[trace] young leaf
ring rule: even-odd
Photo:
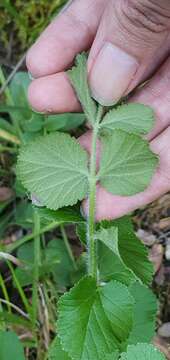
[[[59,133],[51,134],[44,137],[40,137],[22,149],[18,160],[18,164],[17,168],[18,174],[24,186],[32,193],[34,193],[41,203],[51,209],[55,210],[62,207],[75,204],[78,200],[82,200],[87,195],[88,185],[87,153],[82,149],[76,140],[67,134]]]
[[[148,260],[148,252],[146,248],[135,234],[134,231],[131,219],[127,215],[121,218],[113,221],[113,225],[118,227],[119,241],[119,249],[122,258],[128,268],[130,268],[137,277],[139,279],[145,284],[148,285],[151,283],[153,274],[153,267],[152,263]]]
[[[134,345],[128,346],[128,348],[127,353],[123,353],[120,359],[121,360],[165,360],[165,356],[152,345],[146,344],[139,344],[135,346]]]
[[[69,78],[71,82],[71,83],[75,90],[79,100],[83,108],[85,114],[88,120],[91,124],[94,124],[96,119],[97,108],[95,103],[93,99],[91,97],[87,79],[87,58],[85,53],[81,53],[83,54],[77,56],[76,61],[76,65],[72,69],[68,71]]]
[[[110,136],[102,136],[102,153],[99,173],[98,174],[98,178],[103,187],[110,192],[116,195],[133,195],[144,190],[148,185],[153,175],[153,173],[157,164],[157,158],[151,151],[146,141],[137,136],[138,135],[128,134],[121,130],[114,130]]]
[[[68,293],[61,297],[59,303],[59,315],[57,327],[62,346],[67,353],[75,360],[86,360],[88,359],[103,360],[107,353],[111,353],[119,349],[121,343],[127,338],[132,326],[133,299],[125,286],[117,282],[113,281],[102,287],[97,288],[95,280],[90,277],[85,277]]]
[[[19,360],[23,360],[25,359],[23,346],[22,345],[17,336],[14,332],[8,331],[0,331],[0,359],[3,360],[12,360],[10,359]]]
[[[152,128],[154,124],[154,114],[153,110],[149,107],[142,104],[133,103],[129,103],[131,104],[122,105],[115,109],[110,110],[105,116],[103,120],[100,125],[100,128],[106,130],[111,131],[115,129],[120,129],[125,131],[128,132],[136,134],[145,134],[149,132]]]
[[[131,272],[131,268],[130,270],[126,265],[126,264],[121,257],[121,255],[119,249],[118,230],[118,228],[113,226],[112,227],[105,229],[106,228],[101,228],[101,230],[97,231],[96,234],[96,238],[106,245],[112,253],[116,256],[124,269],[125,272]],[[131,273],[134,275],[134,280],[135,278],[135,274]],[[128,254],[127,255],[128,257]]]
[[[152,291],[146,287],[136,282],[129,287],[129,291],[135,300],[134,312],[134,316],[133,327],[128,340],[128,344],[136,344],[140,342],[149,343],[152,339],[155,334],[156,317],[157,309],[157,303],[156,298]]]
[[[97,238],[104,243],[117,257],[123,266],[126,271],[131,271],[135,278],[141,281],[145,284],[149,284],[151,282],[153,273],[153,268],[152,264],[148,261],[148,253],[145,247],[137,237],[134,233],[132,225],[130,220],[127,216],[120,219],[110,222],[102,222],[100,229],[97,233]]]
[[[71,359],[67,353],[63,350],[59,339],[57,336],[52,343],[49,350],[48,359],[51,360],[71,360]]]
[[[123,265],[122,261],[107,247],[101,242],[99,242],[98,245],[98,259],[99,267],[100,281],[106,281],[115,280],[124,284],[128,286],[133,282],[135,281],[135,275]]]

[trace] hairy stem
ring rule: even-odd
[[[88,254],[88,274],[93,277],[97,280],[97,253],[95,235],[95,221],[96,199],[96,180],[97,182],[96,175],[96,154],[97,142],[99,126],[100,121],[102,117],[103,109],[100,105],[99,107],[97,117],[93,130],[92,141],[91,153],[90,166],[89,187],[89,206],[88,215],[87,232]]]

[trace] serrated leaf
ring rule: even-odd
[[[123,262],[127,268],[132,270],[135,275],[137,279],[141,280],[144,284],[148,285],[152,281],[153,271],[153,267],[152,263],[148,259],[148,252],[146,248],[142,243],[137,237],[134,232],[133,227],[131,220],[127,215],[119,219],[109,222],[103,221],[100,226],[104,228],[108,229],[112,226],[118,227],[118,243],[119,253]]]
[[[145,134],[149,132],[152,128],[154,124],[154,113],[152,109],[148,106],[141,104],[134,103],[130,103],[130,104],[121,105],[115,109],[110,110],[105,116],[103,120],[100,124],[100,128],[106,130],[111,131],[115,129],[119,129],[128,132],[136,134]]]
[[[135,346],[134,345],[128,346],[128,348],[127,353],[123,353],[120,359],[121,360],[165,360],[165,356],[152,345],[146,344],[139,344]]]
[[[97,108],[95,102],[91,97],[87,79],[87,58],[85,53],[82,53],[76,57],[76,65],[72,69],[68,71],[69,78],[71,82],[71,83],[75,90],[78,98],[83,108],[85,114],[88,120],[91,124],[94,124],[96,119]]]
[[[157,158],[151,151],[147,142],[136,135],[128,134],[121,130],[114,130],[110,136],[102,136],[101,140],[102,142],[102,152],[100,166],[98,177],[102,186],[110,192],[116,195],[133,195],[144,190],[149,184],[157,164]]]
[[[150,289],[145,286],[138,283],[134,283],[128,288],[131,294],[135,300],[134,313],[133,327],[128,340],[128,344],[136,344],[140,342],[143,343],[150,343],[155,334],[156,319],[157,309],[157,302],[155,296]]]
[[[52,343],[49,350],[48,359],[51,360],[71,360],[71,359],[67,353],[63,350],[59,339],[57,336]]]
[[[132,321],[133,299],[129,293],[128,289],[123,285],[117,282],[113,281],[102,287],[97,288],[95,280],[90,277],[85,277],[68,293],[61,297],[59,303],[59,314],[57,327],[62,346],[67,353],[75,360],[102,360],[106,355],[115,351],[119,348],[124,339],[126,339],[132,327]]]
[[[87,153],[80,146],[76,140],[67,134],[60,133],[56,133],[41,137],[40,137],[33,142],[22,148],[18,161],[17,172],[24,186],[39,199],[41,203],[51,209],[56,210],[64,206],[72,205],[86,197],[88,188],[88,171],[87,167],[88,159]]]
[[[100,280],[102,281],[106,281],[115,280],[124,284],[128,286],[133,282],[135,281],[135,277],[131,271],[127,269],[116,255],[107,247],[101,242],[99,242],[98,247],[98,256],[99,268]]]
[[[106,229],[107,228],[102,228],[98,231],[96,233],[96,238],[106,245],[111,252],[117,257],[118,261],[121,265],[124,270],[125,274],[127,270],[129,276],[129,272],[133,273],[132,274],[132,278],[135,279],[136,276],[135,275],[131,270],[131,269],[126,266],[126,261],[124,262],[121,256],[121,254],[119,250],[118,230],[118,227],[115,227],[113,226]],[[127,255],[128,257],[128,254]],[[115,261],[115,258],[114,259]]]

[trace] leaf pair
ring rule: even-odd
[[[156,305],[155,298],[148,289],[138,283],[131,285],[129,289],[124,285],[116,281],[111,281],[107,284],[97,287],[95,281],[89,277],[85,277],[68,293],[61,297],[59,303],[59,316],[57,325],[60,341],[56,340],[57,344],[53,348],[53,354],[56,355],[50,358],[52,360],[62,355],[64,360],[88,360],[104,360],[117,359],[116,354],[120,354],[128,346],[125,344],[136,344],[139,342],[149,342],[154,334],[155,316],[155,309]]]
[[[110,354],[103,359],[105,360],[119,360],[117,359],[124,360],[165,360],[165,359],[164,355],[159,352],[153,345],[143,344],[139,344],[135,346],[129,346],[126,353],[123,353],[120,358],[118,351],[111,354]],[[51,349],[50,356],[49,360],[58,360],[56,359],[65,360],[71,360],[71,359],[67,353],[63,351],[59,339],[56,339]]]
[[[76,140],[67,134],[57,133],[39,138],[22,149],[18,161],[18,174],[23,184],[31,193],[35,193],[42,203],[49,208],[55,210],[64,206],[72,205],[86,197],[88,193],[88,155],[80,146]],[[150,180],[157,162],[156,157],[150,151],[146,142],[138,137],[119,130],[115,130],[112,135],[101,138],[102,146],[102,151],[100,169],[97,178],[103,187],[113,194],[122,195],[131,195],[144,190]]]

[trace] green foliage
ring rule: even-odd
[[[145,134],[149,132],[152,128],[154,124],[154,115],[153,110],[149,107],[142,104],[134,104],[122,105],[115,109],[109,111],[104,118],[101,124],[100,123],[100,128],[103,130],[107,130],[111,132],[112,130],[117,129],[126,131],[130,133],[139,134]],[[142,113],[143,118],[141,121],[141,114]]]
[[[74,205],[78,200],[82,200],[87,194],[88,185],[87,180],[87,154],[80,146],[76,140],[67,134],[61,134],[57,133],[55,134],[51,134],[45,137],[42,137],[31,143],[30,145],[23,148],[18,161],[18,173],[24,186],[37,196],[41,203],[51,209],[57,209],[69,205]]]
[[[71,360],[71,359],[68,355],[62,348],[59,338],[56,337],[56,338],[51,345],[49,352],[49,360]]]
[[[143,354],[152,360],[153,348],[145,345],[138,345],[138,342],[149,342],[154,334],[156,307],[155,298],[145,285],[149,285],[152,279],[153,269],[148,259],[148,253],[144,246],[134,234],[133,227],[128,216],[114,221],[104,221],[99,224],[95,224],[96,189],[98,182],[107,190],[115,195],[128,196],[144,190],[148,185],[154,173],[157,163],[157,157],[150,151],[148,142],[140,137],[151,129],[153,122],[153,113],[151,109],[142,105],[124,105],[109,111],[103,108],[92,99],[88,85],[86,63],[86,54],[77,56],[76,65],[67,73],[81,103],[86,118],[92,125],[92,143],[90,155],[80,147],[78,141],[67,134],[59,132],[49,133],[56,130],[59,125],[53,126],[54,117],[45,121],[40,129],[40,117],[35,126],[32,121],[27,128],[29,134],[26,146],[22,146],[18,160],[17,171],[23,186],[45,207],[38,209],[41,223],[50,226],[50,222],[59,225],[70,222],[77,225],[77,233],[86,251],[76,262],[62,226],[63,241],[50,240],[44,249],[38,248],[38,257],[34,249],[34,269],[33,287],[35,292],[37,279],[42,279],[44,274],[50,274],[60,292],[72,286],[76,279],[80,281],[73,288],[60,297],[57,307],[58,311],[57,334],[49,353],[52,360],[59,358],[66,360],[116,360],[121,357],[128,360],[134,358],[136,350],[140,360],[144,359]],[[86,220],[71,206],[89,196],[89,208]],[[96,163],[96,150],[98,140],[102,142],[101,151],[101,159],[98,170]],[[36,228],[34,223],[35,241],[39,241]],[[30,132],[35,136],[35,141],[30,141]],[[84,120],[84,116],[78,115],[81,124]],[[87,269],[85,274],[85,262],[87,258]],[[141,352],[137,349],[141,346]],[[35,263],[36,257],[39,262]],[[31,263],[29,269],[31,274]]]
[[[157,302],[155,297],[151,290],[144,286],[138,283],[134,283],[128,288],[135,301],[134,311],[133,326],[128,340],[128,344],[146,343],[151,341],[155,334],[156,315],[157,311]]]
[[[162,354],[151,345],[145,344],[139,344],[135,346],[129,346],[127,352],[127,353],[122,354],[120,360],[165,360],[165,358],[163,354]]]
[[[125,286],[117,282],[112,281],[102,287],[96,287],[95,280],[89,277],[86,277],[79,282],[69,293],[60,298],[59,305],[59,310],[58,329],[61,342],[64,348],[73,359],[81,360],[92,359],[98,360],[103,359],[106,353],[110,353],[119,348],[121,343],[126,339],[132,326],[132,319],[133,299]]]
[[[13,57],[18,61],[22,55],[36,39],[38,36],[48,24],[55,15],[59,12],[61,8],[68,0],[52,0],[49,2],[45,1],[47,0],[29,1],[26,2],[22,0],[10,1],[12,0],[2,0],[0,6],[0,22],[1,40],[7,51],[9,51],[9,45],[11,49]],[[10,33],[15,33],[15,37],[13,40],[11,45],[10,41]]]
[[[102,136],[101,140],[102,142],[102,153],[99,173],[98,176],[102,186],[110,192],[116,195],[133,195],[144,190],[153,176],[153,172],[157,163],[157,159],[155,155],[152,154],[146,141],[133,134],[128,134],[121,130],[114,130],[110,136]]]
[[[79,100],[82,106],[87,119],[90,123],[94,124],[95,122],[96,117],[97,109],[96,105],[94,101],[91,97],[89,88],[87,82],[87,75],[86,64],[87,58],[85,53],[77,56],[76,61],[76,66],[71,69],[68,73],[69,74],[69,78],[75,90]]]
[[[17,336],[14,332],[9,331],[0,331],[0,359],[3,360],[25,360],[24,351],[22,345],[19,340]]]

